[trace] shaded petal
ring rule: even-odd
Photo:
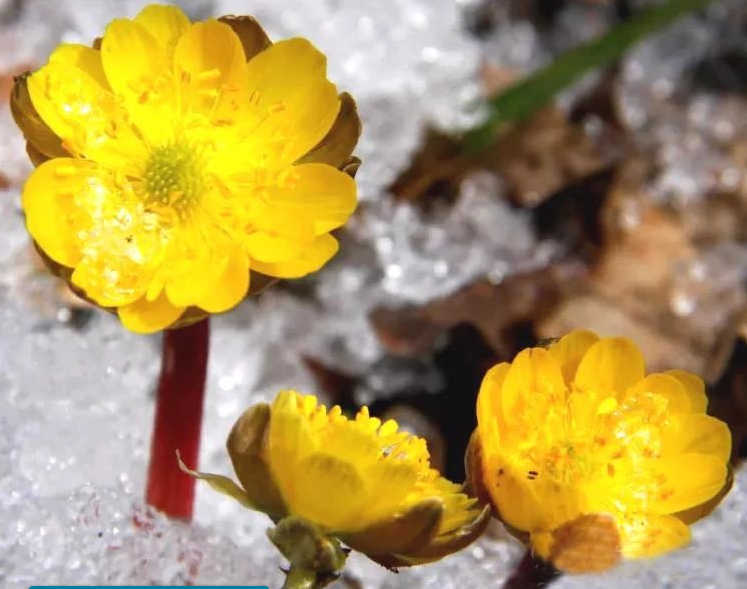
[[[600,338],[593,332],[584,330],[575,330],[549,346],[548,350],[560,366],[565,381],[570,384],[573,380],[576,374],[577,368],[583,357],[592,345],[599,341]]]
[[[261,146],[274,146],[280,161],[289,164],[296,161],[320,142],[331,128],[337,116],[340,106],[335,86],[326,79],[326,57],[304,39],[296,38],[278,42],[252,58],[247,65],[250,102],[247,106],[246,142],[252,145]]]
[[[86,212],[80,209],[77,198],[78,194],[87,190],[90,176],[98,174],[97,164],[85,160],[66,158],[58,158],[43,163],[33,172],[24,185],[22,196],[22,204],[26,218],[26,224],[29,232],[40,248],[55,262],[73,268],[82,257],[82,242],[78,236],[78,232],[85,229],[91,222]]]
[[[471,435],[465,455],[464,464],[466,477],[465,486],[468,494],[478,499],[481,504],[491,504],[490,497],[487,489],[484,472],[482,439],[486,439],[480,436],[477,428]],[[487,439],[487,443],[491,444],[490,439]]]
[[[436,561],[444,557],[464,549],[477,539],[484,531],[490,520],[490,510],[487,506],[482,509],[475,509],[472,513],[472,520],[455,531],[438,537],[421,549],[413,552],[403,553],[398,555],[403,561],[397,566],[416,566]]]
[[[315,162],[324,163],[340,168],[348,162],[358,141],[362,131],[362,127],[355,101],[347,92],[340,94],[340,109],[332,127],[322,140],[308,153],[301,158],[298,163],[311,163]]]
[[[592,345],[582,359],[577,370],[574,382],[579,388],[592,391],[614,390],[620,395],[643,378],[645,370],[645,361],[639,349],[633,342],[626,338],[605,338]]]
[[[690,531],[687,525],[674,516],[660,515],[651,515],[627,519],[621,528],[622,532],[622,553],[625,558],[655,557],[667,552],[687,545],[690,541]]]
[[[708,401],[703,380],[699,377],[686,371],[678,370],[671,370],[664,373],[675,378],[682,384],[686,392],[690,398],[691,410],[694,413],[704,413],[707,407]]]
[[[656,484],[655,492],[651,494],[648,510],[653,513],[665,515],[683,511],[708,501],[722,489],[727,477],[727,465],[723,460],[711,455],[696,453],[689,453],[652,461],[646,467],[648,474]]]
[[[272,478],[269,467],[264,460],[264,450],[263,446],[270,418],[270,407],[265,402],[254,406],[244,412],[234,425],[227,441],[227,448],[237,476],[247,494],[258,508],[273,517],[281,517],[287,513],[279,490]]]
[[[117,311],[123,325],[128,329],[137,333],[153,333],[164,329],[172,325],[184,313],[184,307],[177,307],[172,304],[163,292],[155,301],[149,301],[143,296],[131,304],[119,307]]]
[[[257,54],[272,45],[271,41],[257,20],[251,16],[238,16],[229,15],[218,18],[219,21],[230,26],[241,42],[247,61],[251,59]]]
[[[435,498],[422,500],[403,513],[380,522],[375,523],[357,532],[348,533],[343,535],[344,542],[354,549],[369,555],[381,555],[397,553],[409,553],[425,547],[435,538],[443,515],[443,502]]]
[[[318,270],[336,254],[339,248],[337,240],[329,234],[324,234],[316,238],[310,243],[303,246],[303,250],[299,256],[292,259],[270,263],[253,260],[251,264],[252,269],[267,275],[279,278],[298,278]]]
[[[14,120],[21,130],[28,143],[26,147],[33,164],[37,166],[47,159],[57,157],[65,157],[70,155],[62,146],[62,139],[56,135],[52,129],[44,122],[34,106],[28,91],[28,75],[24,75],[17,78],[13,87],[10,99],[10,108]]]
[[[321,452],[313,452],[299,462],[295,470],[295,475],[300,483],[286,499],[289,505],[290,511],[310,521],[330,530],[353,530],[358,529],[367,522],[362,517],[369,497],[365,484],[354,466],[331,455]]]
[[[674,415],[670,417],[671,424],[662,430],[662,455],[666,457],[692,452],[711,455],[716,457],[724,463],[728,462],[731,452],[731,434],[727,425],[719,419],[700,413]]]
[[[499,514],[501,520],[509,525],[522,531],[529,531],[547,529],[552,529],[553,516],[544,500],[536,492],[536,485],[532,485],[526,478],[525,473],[519,473],[505,462],[499,458],[488,457],[485,466],[485,479],[486,488],[492,499],[493,506]],[[483,451],[489,451],[485,447]]]
[[[726,481],[721,490],[708,501],[692,508],[673,514],[673,515],[688,525],[710,514],[730,491],[733,485],[734,479],[733,469],[728,465],[728,472]]]
[[[418,478],[418,470],[412,465],[402,461],[388,459],[390,460],[379,460],[367,468],[363,474],[370,490],[371,498],[366,507],[365,517],[372,522],[377,522],[383,519],[389,519],[396,513],[408,493],[413,490]],[[381,450],[377,445],[377,454],[381,455]],[[322,447],[328,448],[326,444]]]

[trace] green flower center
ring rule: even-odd
[[[177,142],[158,147],[153,150],[145,166],[144,178],[146,194],[146,203],[151,206],[171,207],[180,213],[185,213],[198,201],[205,190],[206,184],[204,173],[205,160],[201,153],[188,143],[184,142]]]

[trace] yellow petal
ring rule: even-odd
[[[164,276],[165,290],[172,303],[179,307],[197,306],[209,312],[221,312],[239,303],[248,288],[248,263],[241,249],[230,239],[210,216],[201,210],[194,210],[191,216],[180,223],[178,232],[174,232],[170,239],[168,250],[161,271]]]
[[[232,244],[226,249],[227,262],[222,272],[217,277],[203,296],[195,301],[195,305],[211,313],[217,313],[225,311],[233,307],[243,300],[249,288],[249,266],[246,257],[239,247]]]
[[[686,392],[690,398],[691,410],[694,413],[705,413],[708,401],[705,390],[705,384],[701,378],[693,374],[680,370],[671,370],[664,373],[675,378],[682,384]]]
[[[189,20],[179,7],[172,6],[152,4],[147,6],[135,17],[134,21],[143,27],[161,47],[168,57],[172,57],[174,48],[179,38],[190,25]]]
[[[157,299],[151,302],[142,297],[135,302],[117,309],[118,314],[123,325],[130,330],[137,333],[152,333],[166,328],[173,324],[184,312],[184,308],[174,306],[163,292]]]
[[[294,496],[298,485],[300,492],[304,489],[305,483],[297,477],[296,467],[299,461],[306,455],[314,450],[316,446],[306,420],[302,418],[296,409],[295,392],[291,391],[282,391],[277,396],[271,408],[271,417],[267,437],[267,454],[266,459],[269,464],[274,479],[288,505],[288,498]]]
[[[233,117],[247,97],[246,61],[240,40],[228,24],[212,20],[192,24],[178,41],[174,53],[175,73],[179,86],[181,110],[191,116],[198,114],[211,120],[224,120]]]
[[[255,56],[247,64],[251,108],[248,112],[247,128],[254,129],[247,139],[250,144],[263,145],[273,144],[277,146],[277,155],[282,163],[293,163],[319,143],[331,128],[339,110],[340,104],[335,86],[326,79],[326,57],[304,39],[297,38],[278,42]]]
[[[651,515],[627,519],[621,527],[622,533],[622,552],[624,557],[632,559],[658,556],[669,551],[686,546],[690,541],[690,531],[687,525],[674,516]]]
[[[711,455],[696,453],[688,453],[653,461],[646,467],[648,474],[656,485],[655,491],[650,498],[648,510],[654,513],[665,515],[683,511],[707,501],[723,488],[727,475],[727,465],[723,460]]]
[[[266,198],[267,204],[257,220],[258,229],[293,238],[309,239],[342,226],[348,219],[356,207],[356,184],[350,176],[326,164],[305,164],[292,167],[293,174],[283,186],[269,189]]]
[[[629,393],[631,396],[642,395],[656,395],[663,397],[667,400],[666,410],[670,413],[688,413],[691,409],[691,403],[690,398],[681,382],[670,375],[666,374],[657,373],[649,375],[631,388]]]
[[[53,261],[68,267],[73,267],[80,261],[82,242],[78,236],[78,232],[87,228],[90,223],[89,215],[79,207],[76,196],[87,189],[90,177],[98,172],[97,165],[85,160],[65,158],[57,158],[41,164],[31,175],[24,186],[22,200],[28,231],[39,246]]]
[[[485,374],[478,394],[477,403],[477,419],[479,428],[486,428],[499,416],[501,409],[501,389],[507,373],[510,367],[509,363],[503,362],[493,367]]]
[[[625,338],[605,338],[592,345],[583,357],[578,367],[574,381],[579,388],[592,391],[600,391],[611,390],[621,394],[644,377],[645,365],[644,359],[640,351],[634,343]]]
[[[298,278],[318,270],[325,264],[337,253],[339,245],[336,239],[327,233],[314,239],[311,243],[304,245],[302,251],[299,256],[291,259],[275,262],[268,262],[253,260],[251,264],[252,269],[263,274],[280,278]],[[280,241],[283,247],[287,247],[288,242]]]
[[[150,96],[144,96],[144,92],[153,91],[156,79],[170,70],[168,61],[162,45],[142,23],[121,18],[112,20],[107,27],[101,45],[102,63],[108,82],[116,93],[130,99],[146,101]]]
[[[80,44],[62,44],[56,48],[49,58],[49,63],[56,63],[64,67],[76,68],[83,71],[100,85],[103,89],[110,90],[109,85],[104,72],[100,52],[90,47]]]
[[[63,140],[66,148],[89,159],[118,170],[124,175],[137,175],[140,164],[146,156],[145,146],[127,124],[127,114],[111,93],[86,72],[61,61],[53,61],[46,65],[28,78],[28,90],[34,106],[42,120]]]
[[[511,364],[501,388],[501,432],[508,431],[508,424],[515,423],[517,419],[530,421],[532,426],[542,427],[541,420],[546,416],[546,408],[552,404],[565,402],[566,387],[559,365],[548,351],[542,348],[531,348],[520,352]]]
[[[575,330],[551,345],[548,350],[559,364],[565,380],[568,383],[573,382],[580,361],[592,345],[599,341],[599,337],[594,332],[583,330]]]
[[[331,455],[321,452],[314,452],[300,461],[294,472],[300,483],[287,499],[291,511],[299,516],[330,530],[340,531],[347,530],[356,531],[367,524],[366,518],[362,517],[369,497],[364,483],[354,466]]]
[[[731,434],[727,424],[713,417],[700,413],[676,415],[670,417],[671,424],[662,430],[662,456],[673,456],[692,452],[711,455],[726,463],[731,455]]]
[[[284,237],[271,234],[260,231],[257,231],[245,237],[242,242],[244,249],[251,258],[251,267],[259,272],[271,275],[269,272],[265,272],[261,263],[271,264],[294,259],[301,255],[303,249],[302,245]]]
[[[107,26],[101,47],[102,61],[106,77],[115,93],[124,99],[129,114],[143,136],[151,143],[160,143],[173,137],[177,105],[170,50],[148,30],[144,24],[126,19],[115,19]],[[162,26],[155,27],[155,14],[145,13],[142,20],[153,30],[160,30]]]

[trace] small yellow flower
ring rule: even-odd
[[[216,489],[232,496],[248,507],[265,512],[277,521],[290,516],[313,524],[325,534],[335,537],[388,567],[408,566],[436,560],[466,546],[480,534],[487,520],[487,510],[481,510],[473,499],[464,494],[461,487],[440,476],[429,464],[429,456],[424,439],[400,431],[394,420],[383,422],[369,414],[365,406],[353,420],[345,417],[337,405],[328,411],[314,396],[283,390],[271,405],[260,404],[249,409],[236,423],[228,439],[228,451],[241,486],[222,476],[189,472],[206,480]]]
[[[498,516],[528,542],[539,555],[572,572],[604,569],[620,558],[652,557],[687,544],[690,538],[689,524],[710,512],[728,487],[728,460],[732,444],[726,424],[705,414],[707,401],[702,380],[679,369],[646,376],[642,354],[632,342],[623,338],[600,338],[589,331],[575,331],[546,348],[525,349],[510,363],[498,364],[487,373],[479,393],[477,408],[478,424],[468,458],[471,481],[492,504]]]
[[[326,79],[326,58],[306,40],[298,38],[272,43],[251,17],[230,17],[193,23],[176,7],[151,5],[132,19],[114,19],[93,48],[72,44],[60,45],[41,69],[17,81],[12,97],[13,115],[26,136],[30,158],[38,166],[25,185],[22,200],[28,230],[53,269],[70,282],[75,291],[102,307],[116,309],[126,328],[148,333],[236,306],[249,290],[250,271],[273,277],[292,278],[316,271],[334,255],[339,245],[329,232],[344,224],[356,206],[356,186],[349,173],[357,165],[351,154],[361,129],[353,100]]]

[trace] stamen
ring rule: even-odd
[[[212,69],[203,71],[198,74],[198,79],[202,81],[215,80],[221,77],[221,71],[217,67]]]
[[[178,142],[157,148],[152,153],[146,165],[143,176],[145,187],[147,205],[168,209],[172,209],[177,219],[186,219],[189,210],[200,198],[205,191],[206,179],[203,171],[205,163],[201,154],[188,143]]]

